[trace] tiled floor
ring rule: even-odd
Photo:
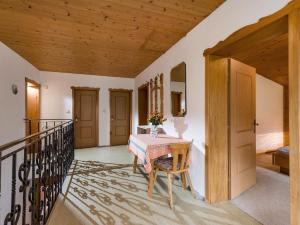
[[[214,205],[210,205],[193,198],[190,192],[185,190],[175,180],[173,191],[175,199],[175,208],[173,211],[169,208],[167,194],[167,184],[166,179],[163,175],[159,176],[151,199],[147,197],[147,175],[143,173],[143,169],[141,167],[136,174],[132,174],[132,157],[128,152],[126,146],[109,148],[97,148],[77,150],[73,167],[65,183],[64,192],[57,202],[49,221],[48,225],[79,225],[102,224],[109,225],[114,224],[135,225],[139,224],[162,225],[181,225],[194,224],[200,225],[204,224],[209,225],[255,225],[259,223],[245,213],[229,202]]]

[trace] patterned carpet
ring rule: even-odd
[[[252,225],[259,224],[253,219],[235,207],[230,203],[226,203],[215,205],[209,205],[192,197],[191,192],[183,189],[178,181],[175,181],[173,187],[175,209],[173,211],[169,208],[166,181],[165,176],[158,176],[153,195],[151,199],[147,197],[147,175],[139,168],[137,174],[132,174],[132,164],[119,164],[105,163],[94,161],[85,161],[75,160],[64,188],[64,196],[60,197],[50,218],[49,225],[88,225],[93,224],[116,225],[120,224],[127,225],[138,225],[142,224],[157,225],[197,224],[220,225],[236,225],[234,224]]]

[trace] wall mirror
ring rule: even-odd
[[[186,65],[184,61],[176,66],[171,70],[171,80],[170,84],[171,96],[171,112],[174,117],[183,117],[185,116],[187,111],[186,96]]]
[[[150,80],[150,111],[151,113],[156,112],[158,112],[162,114],[162,116],[164,112],[163,97],[163,74],[161,74]]]

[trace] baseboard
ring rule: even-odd
[[[200,194],[200,193],[195,190],[194,191],[196,199],[203,201],[205,201],[205,197]],[[188,186],[189,191],[190,190],[190,186]]]
[[[124,146],[129,146],[126,144],[122,144],[124,145],[104,145],[96,146],[100,148],[105,147],[111,147]]]

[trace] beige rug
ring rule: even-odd
[[[252,188],[245,192],[235,199],[232,202],[244,211],[255,218],[259,221],[266,225],[290,225],[289,212],[290,211],[289,204],[289,176],[275,172],[261,167],[257,167],[257,184]]]
[[[151,199],[147,197],[147,177],[140,168],[136,174],[132,174],[132,166],[129,164],[118,164],[106,163],[95,161],[84,161],[76,160],[74,164],[64,188],[64,193],[58,201],[50,218],[49,225],[88,225],[92,224],[119,225],[117,224],[130,225],[146,224],[153,225],[186,225],[190,224],[201,225],[255,225],[259,223],[236,207],[230,203],[226,203],[215,205],[209,205],[199,200],[193,198],[190,191],[184,190],[176,180],[174,186],[175,208],[173,212],[168,205],[167,184],[165,176],[158,176],[153,195]]]

